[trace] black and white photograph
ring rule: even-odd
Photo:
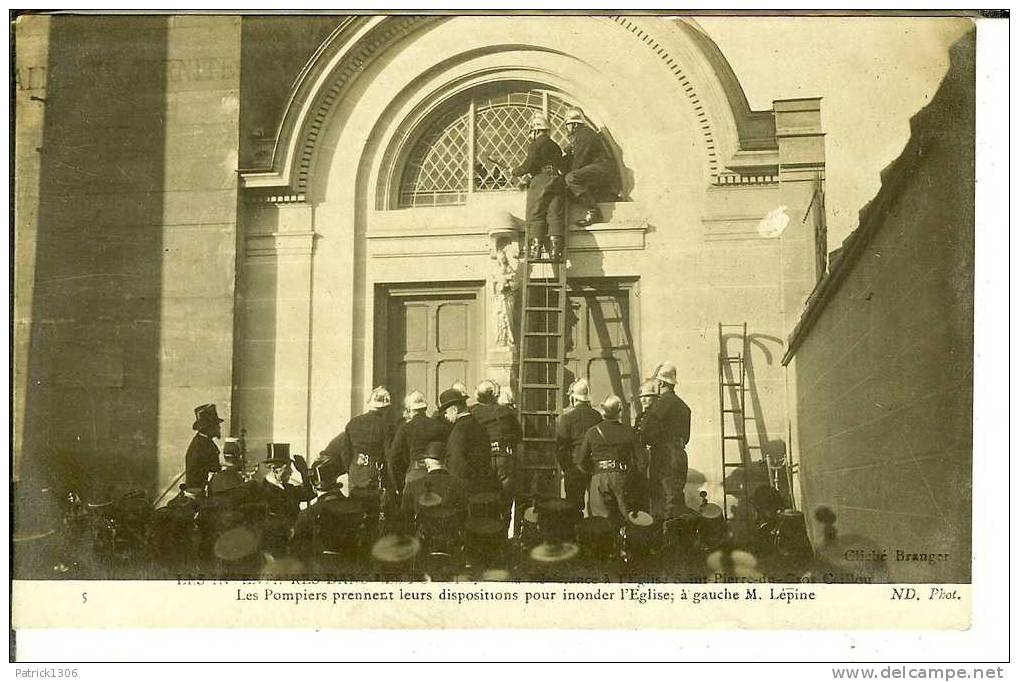
[[[643,586],[650,600],[678,586],[757,585],[792,601],[812,586],[943,585],[917,599],[954,601],[973,580],[974,214],[977,14],[835,16],[571,12],[464,13],[188,12],[12,12],[11,487],[14,619],[19,586],[69,581],[251,584],[253,599],[277,600],[258,585],[470,586]]]

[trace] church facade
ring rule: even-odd
[[[396,397],[419,388],[431,403],[456,380],[472,386],[487,376],[514,387],[524,195],[502,170],[523,158],[529,117],[544,112],[561,143],[565,109],[579,107],[617,163],[619,196],[600,205],[605,222],[571,227],[567,236],[571,311],[567,347],[568,373],[589,378],[597,400],[613,392],[633,407],[640,383],[663,360],[679,368],[678,392],[693,410],[687,503],[721,498],[721,419],[719,355],[741,352],[742,339],[730,334],[719,343],[719,324],[747,324],[747,434],[754,458],[796,459],[783,357],[787,338],[825,267],[827,249],[823,217],[824,145],[819,99],[776,100],[768,111],[753,111],[720,50],[693,20],[626,16],[396,16],[341,17],[29,17],[18,26],[18,172],[16,346],[16,461],[23,472],[34,462],[105,468],[111,477],[159,493],[181,472],[193,406],[213,401],[254,454],[271,441],[290,442],[292,451],[313,456],[363,407],[373,386],[387,385]]]

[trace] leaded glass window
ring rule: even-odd
[[[567,137],[564,122],[565,113],[573,105],[548,92],[522,89],[494,94],[478,95],[458,103],[432,121],[414,145],[404,168],[400,184],[399,203],[400,207],[454,205],[465,203],[468,193],[511,190],[510,171],[525,160],[528,142],[528,128],[531,117],[536,113],[545,113],[549,118],[552,138],[563,147]]]

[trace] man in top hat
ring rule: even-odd
[[[535,113],[529,124],[530,141],[525,160],[511,172],[513,176],[525,179],[527,186],[526,209],[526,230],[528,241],[528,260],[539,259],[541,248],[547,244],[550,260],[561,263],[564,247],[564,207],[562,203],[563,185],[561,174],[563,156],[561,148],[549,135],[550,126],[547,117],[541,113]]]
[[[575,464],[579,469],[592,472],[589,494],[591,515],[612,518],[623,522],[629,510],[626,499],[626,471],[632,463],[639,445],[635,432],[629,425],[622,423],[622,400],[614,395],[610,395],[600,404],[604,420],[588,429],[576,454]]]
[[[347,424],[343,432],[329,443],[320,456],[342,462],[348,474],[348,484],[351,492],[355,489],[368,489],[380,492],[389,487],[385,475],[386,449],[393,437],[391,421],[387,417],[387,411],[391,404],[391,397],[387,388],[380,386],[373,390],[367,403],[367,411],[363,414],[353,417]]]
[[[457,511],[461,520],[467,515],[467,489],[463,481],[451,475],[446,465],[446,445],[438,440],[428,444],[425,461],[428,473],[407,483],[402,496],[402,514],[408,522],[412,520],[418,509],[423,504],[430,506],[443,506]]]
[[[223,420],[218,417],[215,404],[205,404],[194,408],[195,420],[192,427],[196,432],[187,450],[185,458],[185,487],[192,489],[204,489],[208,481],[209,475],[218,472],[220,468],[220,451],[213,439],[221,436],[221,424]]]
[[[465,395],[454,389],[448,389],[440,394],[440,403],[437,410],[452,426],[447,442],[447,465],[451,474],[461,479],[465,484],[469,493],[493,491],[499,489],[499,484],[491,464],[491,452],[488,434],[467,408]]]
[[[450,430],[449,424],[440,418],[432,419],[427,416],[427,403],[424,396],[420,391],[414,390],[405,397],[404,407],[411,417],[397,429],[387,455],[388,471],[391,484],[394,490],[403,490],[408,482],[427,473],[425,461],[426,450],[429,443],[435,441],[445,443]]]
[[[265,549],[274,556],[282,556],[287,547],[292,529],[300,510],[300,504],[315,498],[309,482],[309,473],[305,464],[299,464],[301,471],[295,476],[294,467],[296,463],[303,462],[303,458],[291,460],[289,443],[267,443],[267,458],[263,461],[268,471],[262,480],[258,483],[257,494],[265,507],[265,527],[263,541]]]
[[[597,203],[599,198],[611,198],[616,189],[614,164],[597,133],[588,126],[581,110],[575,108],[567,112],[565,123],[569,137],[564,166],[566,171],[565,183],[572,200],[579,203],[585,210],[584,216],[576,221],[577,226],[586,226],[602,222],[603,218]]]
[[[655,518],[662,520],[680,515],[686,508],[684,493],[688,470],[687,454],[685,449],[690,437],[691,411],[688,405],[675,394],[677,368],[671,362],[663,362],[656,369],[652,378],[658,388],[658,397],[650,407],[642,424],[640,436],[642,442],[650,447],[649,479],[651,512]]]
[[[558,463],[563,473],[566,499],[574,509],[582,512],[585,506],[585,497],[590,481],[589,472],[579,469],[574,463],[588,429],[602,421],[602,415],[591,407],[590,388],[586,379],[579,379],[570,386],[570,405],[557,420],[556,429],[556,446]]]
[[[343,495],[338,477],[343,473],[342,463],[333,458],[318,458],[311,467],[310,476],[317,497],[308,507],[300,511],[295,521],[293,537],[291,543],[291,554],[303,561],[308,561],[324,550],[335,551],[346,540],[355,538],[363,517],[363,513],[358,503]]]
[[[515,450],[522,437],[521,426],[516,414],[512,409],[497,402],[499,387],[495,381],[487,379],[478,384],[475,394],[477,403],[470,412],[488,434],[493,467],[499,480],[504,500],[508,505],[512,503],[516,488],[515,478],[516,468]]]

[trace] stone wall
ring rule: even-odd
[[[168,483],[182,469],[194,405],[215,400],[229,414],[235,269],[239,51],[239,17],[36,17],[18,19],[18,36],[29,34],[44,21],[50,26],[46,64],[24,63],[25,68],[45,68],[42,101],[18,102],[19,169],[25,169],[32,154],[38,154],[38,213],[18,213],[16,249],[23,255],[35,250],[34,271],[27,283],[19,273],[17,301],[31,301],[23,445],[17,454],[22,471],[47,471],[78,478],[86,489],[101,481],[155,490]],[[29,104],[43,112],[35,151],[25,136],[36,125]],[[19,50],[19,59],[31,60],[33,52]]]
[[[936,97],[912,120],[913,136],[902,156],[883,173],[883,189],[861,214],[861,227],[833,256],[832,267],[792,340],[798,447],[804,508],[810,515],[822,504],[835,510],[839,535],[858,534],[889,552],[890,578],[897,581],[938,582],[968,581],[970,574],[972,425],[974,179],[973,112],[973,38],[962,40],[953,50],[953,65]],[[932,563],[897,561],[896,552],[948,552],[949,559]]]

